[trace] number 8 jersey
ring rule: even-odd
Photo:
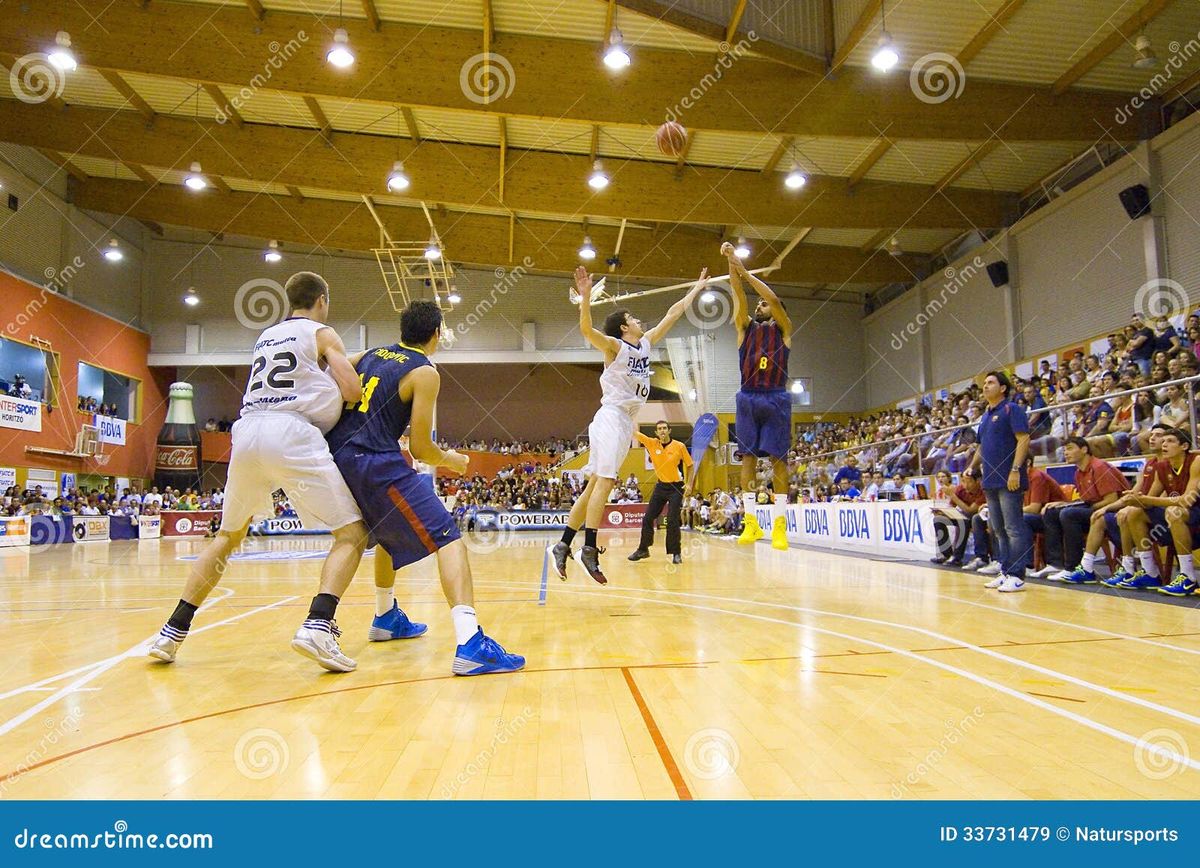
[[[650,342],[644,335],[636,346],[620,339],[620,348],[612,363],[605,367],[600,378],[602,393],[601,405],[615,407],[631,417],[635,417],[638,411],[650,395]]]
[[[242,416],[267,412],[285,412],[303,417],[325,434],[332,428],[340,417],[343,401],[337,384],[321,367],[318,353],[316,333],[327,325],[302,317],[290,317],[262,332],[255,346],[250,376],[243,399]]]

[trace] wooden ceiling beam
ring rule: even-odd
[[[370,250],[378,245],[379,230],[364,203],[310,199],[300,204],[268,195],[235,192],[223,197],[197,197],[181,187],[170,185],[149,186],[138,182],[91,178],[76,185],[75,200],[79,207],[175,226],[333,249]],[[454,262],[492,266],[529,257],[537,270],[568,274],[578,265],[578,234],[562,231],[562,222],[456,212],[440,232],[440,243]],[[625,274],[671,280],[690,279],[701,264],[713,269],[721,266],[718,241],[711,233],[675,226],[656,240],[649,231],[626,231],[621,248]],[[772,276],[772,283],[879,282],[908,281],[920,262],[914,256],[901,263],[888,256],[864,257],[853,248],[805,244],[803,256],[789,256]],[[374,205],[391,237],[425,238],[429,227],[420,208]],[[598,249],[613,249],[619,227],[592,223],[588,229]],[[783,241],[759,244],[750,267],[768,263],[785,245]],[[510,258],[508,234],[511,226],[515,236]],[[280,207],[295,219],[280,221]]]
[[[780,161],[794,144],[794,137],[790,136],[786,136],[781,139],[763,167],[761,171],[764,175],[774,172]]]
[[[246,5],[255,19],[261,22],[265,17],[265,10],[260,0],[245,0]]]
[[[1007,0],[1004,6],[989,16],[988,20],[984,25],[958,54],[957,58],[961,65],[965,66],[981,53],[984,48],[1000,33],[1004,31],[1004,26],[1024,4],[1026,0]]]
[[[242,129],[245,123],[244,119],[233,104],[229,101],[220,87],[210,83],[202,83],[202,87],[221,113],[232,122],[236,128]]]
[[[500,145],[499,175],[498,182],[499,199],[501,203],[505,203],[505,174],[507,166],[507,156],[508,144],[507,125],[506,120],[503,116],[499,116],[498,121],[499,125]]]
[[[740,21],[740,13],[735,14],[730,25],[724,26],[692,14],[681,7],[680,3],[669,0],[615,0],[615,5],[653,18],[683,31],[711,39],[719,44],[722,40],[732,46],[745,39],[755,53],[759,54],[776,64],[813,76],[824,76],[826,65],[824,59],[812,54],[753,37],[746,31],[736,26]],[[738,6],[744,8],[746,0],[738,0]]]
[[[381,193],[383,175],[397,158],[402,159],[413,182],[411,196],[427,200],[492,208],[511,208],[523,213],[568,214],[579,212],[582,177],[579,155],[523,150],[517,159],[510,144],[506,147],[505,201],[498,201],[496,182],[498,148],[428,140],[417,146],[394,137],[339,133],[336,151],[325,146],[310,130],[249,124],[254,130],[253,148],[245,146],[245,134],[215,121],[162,115],[150,131],[135,112],[73,107],[67,112],[0,99],[0,141],[110,159],[116,154],[156,168],[180,168],[181,141],[187,143],[188,160],[200,160],[207,172],[232,178],[362,194]],[[606,160],[613,182],[607,190],[587,197],[586,211],[597,217],[653,221],[784,226],[795,223],[797,198],[784,193],[773,174],[692,165],[682,181],[673,180],[670,163]],[[812,175],[803,193],[804,224],[829,227],[876,228],[882,224],[942,229],[1004,226],[1017,207],[1015,195],[976,190],[945,189],[942,197],[930,197],[928,185],[864,181],[848,192],[843,177]],[[103,142],[91,132],[103,128]]]
[[[382,23],[375,4],[374,0],[362,0],[363,9],[371,28],[372,32],[380,32]]]
[[[952,185],[957,180],[968,171],[975,166],[985,157],[997,148],[1000,144],[999,139],[990,139],[978,147],[961,161],[935,184],[933,188],[935,192],[941,192]]]
[[[299,188],[293,185],[287,185],[287,189],[292,198],[301,203],[305,202],[305,197],[302,193]]]
[[[1062,94],[1076,82],[1080,80],[1121,46],[1128,44],[1133,36],[1174,2],[1174,0],[1150,0],[1118,25],[1102,40],[1060,77],[1053,85],[1051,91],[1056,95]]]
[[[217,175],[207,174],[206,177],[212,187],[222,193],[227,195],[233,192],[229,185],[227,183],[221,176]]]
[[[38,152],[65,171],[73,178],[79,181],[86,181],[89,177],[86,172],[80,169],[71,162],[70,158],[55,150],[40,148],[35,148]]]
[[[122,165],[134,174],[145,183],[152,185],[159,183],[159,180],[142,165],[134,162],[126,161],[122,161]]]
[[[683,177],[687,157],[696,135],[695,132],[690,131],[686,134],[684,145],[679,154],[675,166],[674,175],[677,180]]]
[[[418,125],[413,111],[407,106],[402,106],[400,110],[408,130],[410,137],[415,144],[419,144],[422,140]]]
[[[99,69],[101,76],[145,118],[148,123],[153,123],[157,116],[154,110],[125,80],[117,71],[109,69]]]
[[[747,4],[747,0],[736,0],[735,5],[726,28],[724,42],[728,45],[732,45],[734,37],[738,31],[738,27],[742,18]]]
[[[896,230],[889,228],[885,228],[879,230],[875,233],[859,248],[859,252],[865,255],[869,255],[878,251],[883,243],[893,236]]]
[[[839,70],[853,52],[863,40],[874,28],[880,20],[882,0],[869,0],[840,46],[836,50],[829,69],[831,73]]]
[[[713,72],[711,56],[639,46],[636,87],[622,87],[621,99],[613,99],[613,79],[601,63],[579,63],[579,41],[562,38],[504,33],[506,57],[536,59],[539,75],[523,75],[511,93],[484,107],[467,100],[458,84],[462,58],[479,53],[478,31],[388,21],[387,32],[355,31],[354,48],[362,67],[372,75],[330,75],[322,51],[304,47],[273,72],[267,86],[275,92],[295,96],[329,97],[388,106],[402,105],[476,113],[484,111],[531,119],[558,118],[583,124],[653,126],[664,115],[664,96],[686,94]],[[698,102],[676,110],[685,126],[691,130],[739,132],[761,136],[763,118],[778,118],[777,135],[876,138],[878,118],[887,117],[892,139],[982,141],[1002,127],[1007,140],[1094,141],[1098,122],[1106,126],[1129,95],[1075,89],[1054,98],[1046,88],[976,79],[954,101],[933,106],[912,98],[907,75],[879,76],[870,71],[844,67],[835,78],[817,83],[812,76],[760,57],[745,55],[729,66]],[[210,30],[237,34],[246,30],[245,13],[240,7],[187,3],[152,3],[147,10],[116,2],[105,11],[103,31],[93,25],[85,6],[72,0],[38,0],[38,15],[0,15],[0,47],[20,54],[43,49],[47,34],[38,22],[53,21],[55,28],[89,34],[85,62],[93,67],[161,76],[166,71],[179,80],[209,82],[239,89],[262,75],[262,60],[253,52],[229,52],[221,41],[192,38]],[[256,42],[288,44],[313,23],[310,15],[273,9],[255,28]],[[405,45],[420,45],[421,75],[412,75],[412,64],[397,60]],[[1137,138],[1137,123],[1114,126],[1113,135]],[[623,4],[666,5],[649,0],[622,0]],[[129,50],[130,33],[137,34],[137,51]],[[794,110],[798,93],[803,95],[803,111]],[[724,36],[724,25],[709,24],[719,30],[714,40]],[[762,50],[767,40],[756,41],[754,52]]]
[[[327,143],[332,143],[332,125],[315,97],[309,96],[304,96],[304,102]]]
[[[892,144],[891,140],[882,137],[872,149],[853,169],[847,181],[848,188],[852,188],[863,180],[870,171],[891,148]]]

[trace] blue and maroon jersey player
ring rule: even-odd
[[[781,327],[772,319],[763,322],[751,319],[746,328],[739,349],[739,358],[742,390],[748,392],[769,392],[787,389],[788,369],[790,349],[785,342]]]
[[[390,554],[395,570],[422,559],[461,537],[451,516],[425,476],[415,471],[400,450],[398,441],[410,424],[412,403],[401,398],[399,391],[402,380],[415,369],[433,364],[421,350],[401,344],[368,350],[355,365],[363,384],[361,401],[347,405],[338,423],[327,436],[331,452],[363,515],[373,539]]]

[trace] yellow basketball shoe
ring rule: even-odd
[[[786,518],[782,516],[774,518],[772,534],[772,548],[779,550],[788,550],[789,546],[786,531]]]
[[[747,513],[744,518],[744,528],[742,533],[737,540],[738,544],[748,544],[753,543],[760,539],[764,536],[764,532],[760,526],[755,515],[751,513]]]

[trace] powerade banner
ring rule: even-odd
[[[257,533],[264,535],[311,535],[332,533],[329,528],[316,527],[306,528],[298,517],[283,517],[279,518],[270,518],[259,522],[256,528]]]
[[[480,530],[510,530],[514,531],[561,530],[566,526],[569,511],[531,510],[517,510],[513,511],[495,510],[480,510],[476,517],[476,527]]]
[[[717,417],[709,412],[698,417],[694,426],[690,449],[692,459],[695,466],[699,467],[703,457],[718,429],[719,425]]]

